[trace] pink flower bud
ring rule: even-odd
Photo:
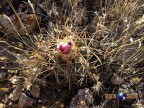
[[[68,43],[63,44],[65,43],[60,43],[58,47],[59,50],[64,54],[68,54],[70,51],[72,44],[72,42],[68,42]]]

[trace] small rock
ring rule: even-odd
[[[12,97],[12,101],[17,101],[19,98],[22,92],[22,87],[18,85],[16,85],[18,86],[14,89]]]
[[[116,74],[114,74],[111,79],[111,82],[115,85],[119,85],[123,83],[124,81],[121,77]]]
[[[18,76],[15,75],[10,78],[10,82],[13,84],[18,84],[18,79],[19,81]]]
[[[34,98],[38,98],[40,95],[40,89],[39,85],[33,84],[31,87],[30,93],[31,93]]]
[[[2,103],[0,103],[0,108],[5,108],[6,106]]]
[[[6,79],[8,75],[8,72],[7,71],[4,71],[0,72],[0,81],[2,81]]]
[[[29,97],[23,93],[20,95],[20,96],[18,104],[18,108],[28,108],[26,107],[32,106],[32,105],[34,101],[34,100]]]
[[[94,100],[92,93],[89,92],[91,91],[87,88],[83,89],[81,89],[79,90],[77,95],[74,97],[73,98],[70,105],[70,108],[89,108],[89,106],[93,104]]]
[[[7,33],[11,33],[17,36],[24,35],[26,35],[26,33],[31,33],[38,27],[37,20],[38,19],[39,21],[39,18],[36,19],[34,14],[33,14],[17,13],[17,15],[13,15],[9,17],[5,15],[0,15],[0,31]]]

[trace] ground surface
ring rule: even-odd
[[[35,108],[144,108],[144,1],[142,0],[83,0],[0,0],[0,108],[28,108],[26,107]],[[137,96],[120,102],[115,96],[110,99],[112,97],[106,97],[106,94],[116,94],[120,92]]]

